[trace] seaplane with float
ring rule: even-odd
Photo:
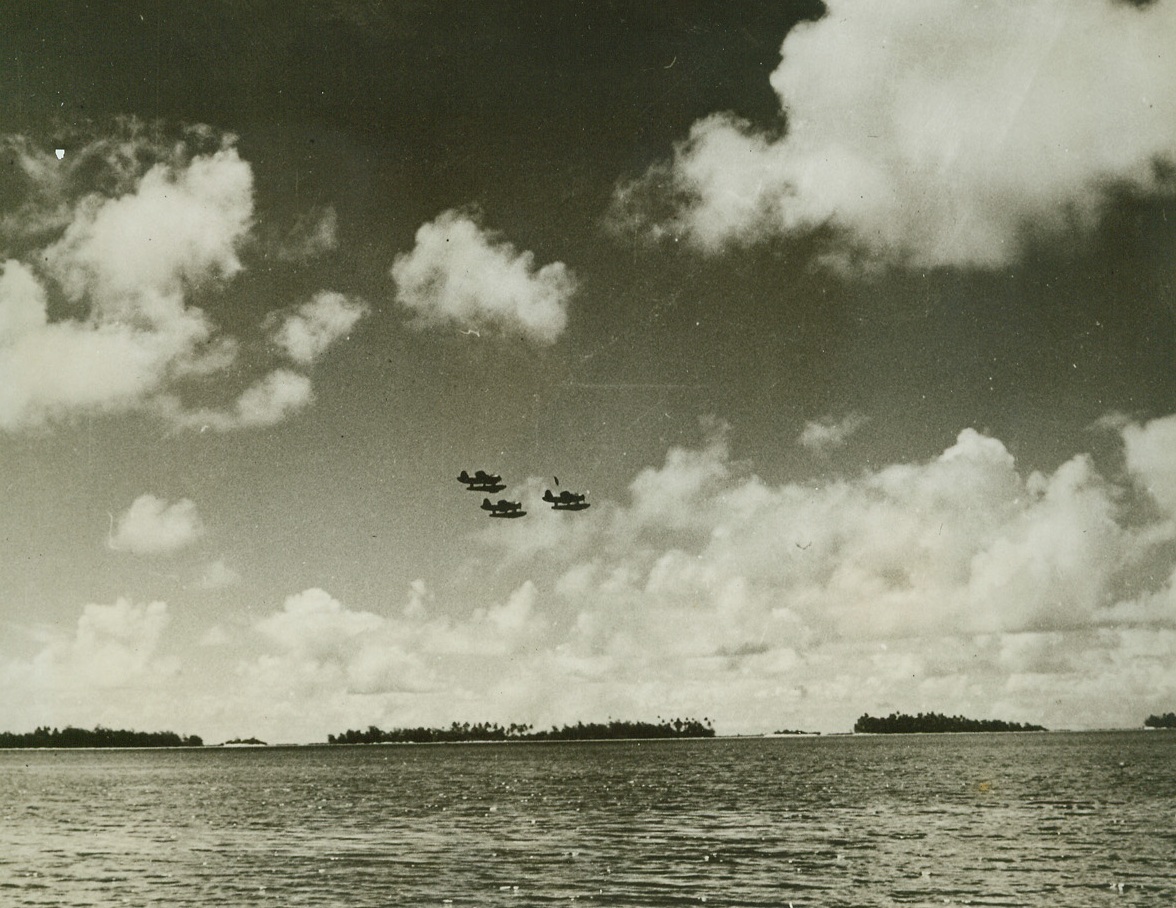
[[[562,510],[579,511],[587,508],[591,505],[586,502],[584,494],[561,490],[558,494],[547,488],[542,497],[544,501],[551,504],[553,510]],[[553,477],[556,488],[560,485],[558,477]]]
[[[458,481],[466,485],[467,490],[494,493],[507,488],[502,482],[500,475],[490,474],[482,470],[476,470],[472,477],[464,468],[457,477]]]
[[[544,492],[542,499],[551,504],[553,510],[581,511],[591,506],[585,500],[585,495],[562,490],[557,495],[549,489]]]
[[[489,516],[493,518],[518,518],[526,515],[526,511],[522,510],[522,506],[520,502],[511,502],[501,498],[497,503],[491,502],[489,498],[484,498],[481,505],[481,509],[489,512]]]

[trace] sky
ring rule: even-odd
[[[309,743],[352,727],[708,718],[720,734],[848,730],[860,714],[930,711],[1072,728],[1129,727],[1176,704],[1176,2],[1085,0],[723,3],[599,0],[256,3],[5,4],[0,21],[0,665],[0,728],[98,726]],[[455,478],[462,469],[497,472],[527,516],[494,521]],[[589,510],[555,513],[540,498],[547,488],[584,492]]]

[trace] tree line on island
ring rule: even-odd
[[[349,730],[339,735],[328,735],[328,744],[422,743],[518,741],[564,741],[686,738],[714,738],[716,734],[710,719],[677,719],[654,722],[611,720],[604,723],[584,722],[537,731],[530,724],[462,723],[454,722],[447,728],[396,728],[386,731],[372,725],[366,730]],[[171,731],[149,732],[110,729],[99,726],[91,730],[69,726],[61,729],[44,726],[27,733],[0,732],[0,748],[108,748],[203,747],[203,740],[197,735],[183,736]],[[884,734],[955,732],[1038,732],[1047,730],[1043,726],[995,720],[978,720],[935,713],[902,714],[893,712],[885,717],[861,716],[854,724],[854,733]],[[1176,713],[1169,712],[1159,715],[1149,715],[1142,725],[1151,729],[1176,729]],[[236,738],[224,744],[264,746],[265,742],[255,738]],[[774,734],[806,734],[789,729]]]
[[[454,722],[447,728],[396,728],[385,731],[373,725],[366,730],[349,730],[339,735],[328,735],[328,744],[428,743],[516,741],[567,741],[632,739],[711,738],[715,733],[710,719],[677,718],[654,723],[613,720],[604,723],[584,722],[536,731],[532,725],[512,723],[506,726],[485,722],[472,724]]]
[[[988,732],[1034,732],[1047,730],[1043,726],[995,720],[976,720],[957,715],[949,716],[933,713],[919,713],[914,716],[894,712],[886,717],[875,717],[865,714],[856,721],[853,729],[855,733],[883,734],[909,733]]]
[[[63,729],[40,727],[29,733],[0,732],[0,748],[100,748],[197,747],[203,746],[202,738],[194,735],[184,736],[169,731],[157,732],[145,732],[109,729],[99,726],[92,730],[67,726]]]

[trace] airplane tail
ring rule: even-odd
[[[457,478],[460,482],[467,483],[471,481],[467,471],[463,469]]]
[[[542,496],[544,501],[551,502],[556,501],[555,497],[550,489],[545,491],[544,495]]]
[[[484,498],[482,503],[481,508],[485,510],[492,510],[492,505],[489,498]]]

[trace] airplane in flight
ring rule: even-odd
[[[500,499],[497,503],[492,503],[489,498],[484,498],[480,508],[489,512],[489,516],[493,518],[516,518],[525,516],[527,512],[521,509],[521,502],[510,502],[504,499]]]
[[[563,490],[557,495],[548,488],[542,497],[545,502],[552,503],[552,510],[570,510],[577,511],[586,509],[591,505],[584,500],[585,495]]]
[[[489,474],[482,470],[476,470],[472,478],[464,468],[457,477],[458,481],[466,485],[468,491],[480,491],[492,493],[500,491],[507,487],[501,482],[501,475]]]

